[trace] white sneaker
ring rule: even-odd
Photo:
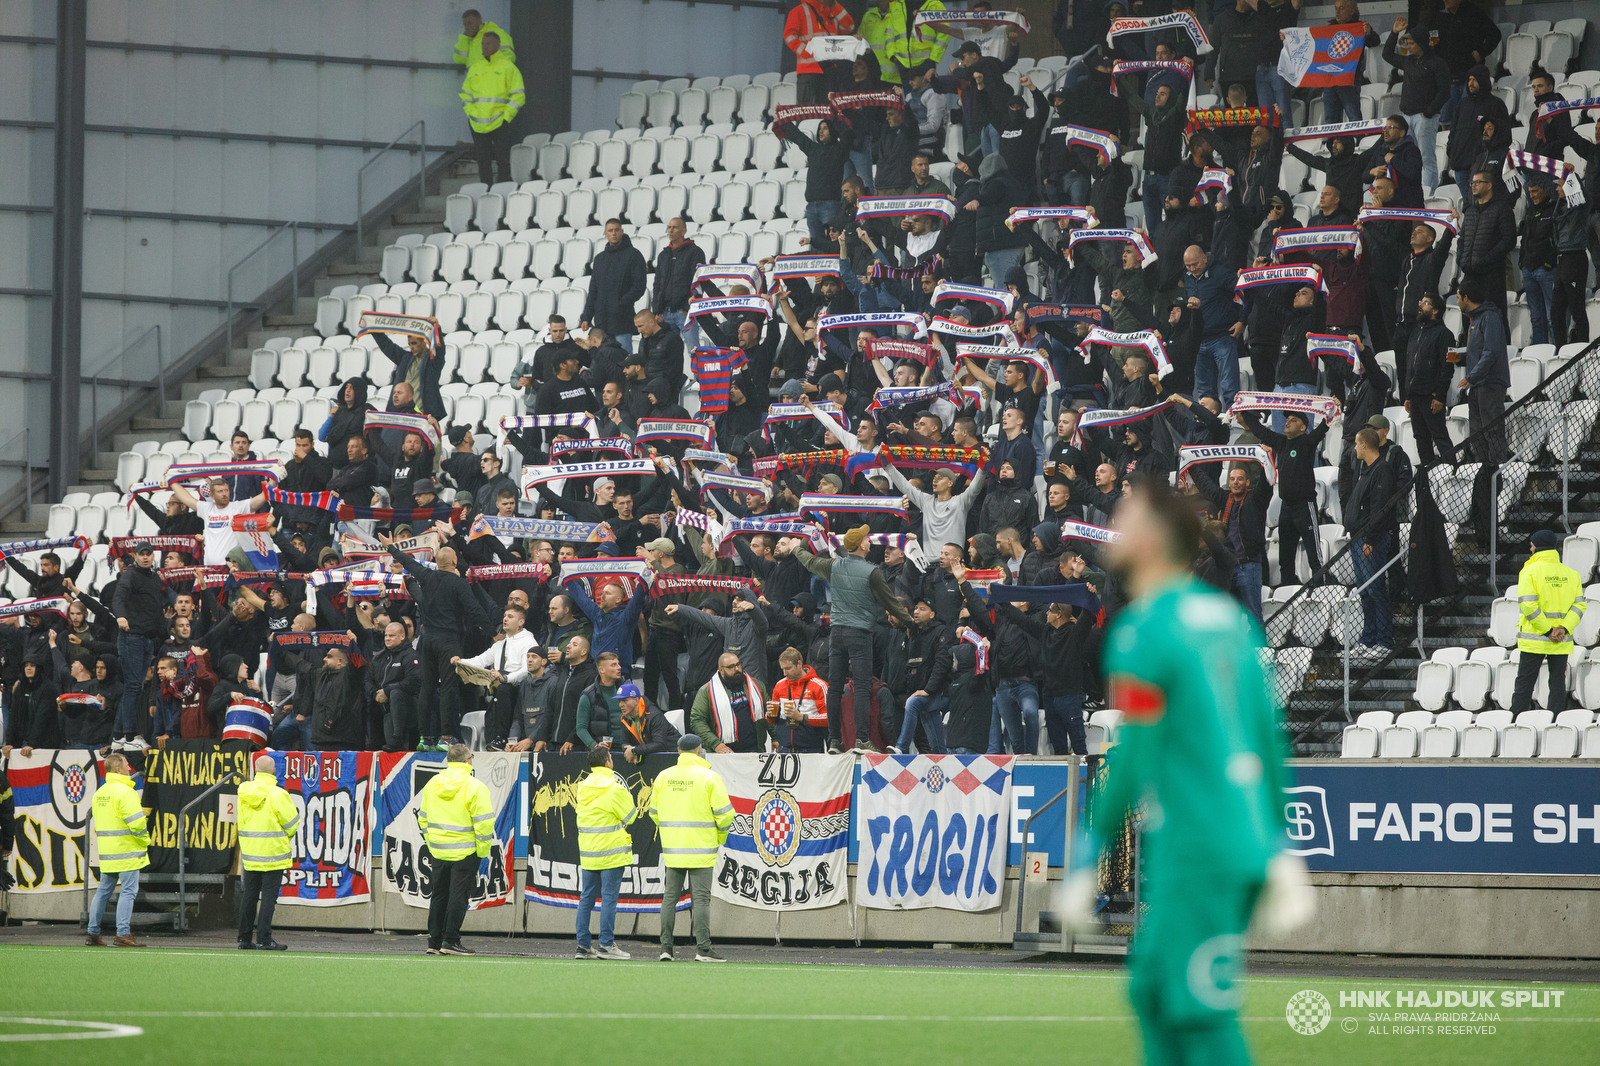
[[[124,750],[129,751],[139,751],[141,752],[149,750],[150,746],[144,738],[135,736],[132,740],[125,742]]]
[[[631,959],[631,955],[613,944],[596,950],[591,947],[591,957],[596,959],[625,960]]]
[[[111,745],[111,750],[114,752],[122,752],[125,748],[125,742],[121,738],[117,739],[114,739]]]

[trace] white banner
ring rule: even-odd
[[[446,765],[443,753],[378,754],[377,774],[380,790],[374,801],[375,815],[382,820],[383,874],[386,890],[398,894],[405,904],[422,910],[428,907],[433,865],[417,821],[422,789]],[[472,764],[474,777],[488,786],[495,816],[495,839],[490,855],[480,861],[479,872],[469,896],[470,911],[509,904],[514,883],[512,860],[517,823],[526,801],[518,787],[518,767],[524,756],[518,753],[476,752]]]
[[[95,756],[89,750],[37,749],[26,758],[15,749],[6,764],[6,776],[13,795],[15,841],[9,864],[15,886],[12,891],[22,893],[82,891],[87,857],[92,846],[92,802],[97,783]]]
[[[708,755],[711,765],[724,779],[736,818],[717,860],[713,894],[724,901],[751,908],[777,911],[821,908],[847,902],[847,876],[850,809],[854,757],[765,753]]]
[[[857,902],[874,909],[921,909],[935,907],[973,912],[989,910],[1001,906],[1011,807],[1010,793],[1014,756],[895,756],[866,754],[857,799]]]

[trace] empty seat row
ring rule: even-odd
[[[1593,711],[1575,708],[1554,716],[1549,710],[1528,710],[1516,716],[1515,722],[1508,710],[1487,710],[1477,714],[1465,710],[1449,711],[1436,715],[1429,711],[1404,712],[1397,717],[1386,711],[1369,711],[1360,715],[1356,723],[1345,727],[1341,742],[1342,758],[1545,758],[1600,757],[1600,724],[1595,723]]]
[[[1459,647],[1437,649],[1429,660],[1419,665],[1413,698],[1422,710],[1439,711],[1453,703],[1456,707],[1470,711],[1482,710],[1491,702],[1500,709],[1511,707],[1521,652],[1493,646],[1469,650]],[[1566,678],[1567,702],[1574,700],[1581,706],[1590,710],[1600,709],[1600,660],[1593,659],[1586,647],[1578,646],[1568,660]],[[1550,705],[1548,672],[1540,672],[1531,695],[1534,705],[1542,708]]]

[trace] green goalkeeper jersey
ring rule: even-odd
[[[1259,624],[1233,599],[1186,575],[1131,604],[1119,615],[1105,642],[1104,663],[1110,706],[1123,710],[1125,718],[1109,761],[1104,787],[1093,808],[1092,836],[1100,847],[1117,834],[1130,807],[1142,802],[1146,812],[1142,862],[1151,879],[1183,877],[1197,869],[1249,878],[1261,877],[1284,840],[1282,793],[1285,777],[1283,739],[1271,679],[1257,652],[1265,645]]]

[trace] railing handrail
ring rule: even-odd
[[[191,809],[229,783],[243,783],[244,777],[238,770],[228,770],[215,783],[182,807],[179,816],[179,834],[178,907],[175,926],[177,932],[185,932],[187,927],[186,906],[186,850],[187,846],[186,827],[186,816]]]
[[[1079,786],[1077,761],[1074,757],[1070,764],[1069,784],[1042,805],[1032,811],[1024,821],[1020,838],[1022,866],[1018,883],[1015,932],[1021,934],[1022,930],[1029,834],[1034,820],[1057,803],[1075,794]],[[1073,861],[1070,852],[1075,828],[1072,815],[1073,804],[1069,802],[1066,823],[1066,837],[1064,863],[1069,870]]]
[[[414,130],[420,129],[419,139],[414,142],[406,142],[407,152],[416,151],[420,152],[418,183],[418,210],[423,209],[426,197],[427,144],[425,120],[419,119],[360,166],[357,176],[357,256],[358,260],[364,245],[364,178],[366,171],[389,152],[397,147]]]
[[[278,237],[287,232],[291,234],[292,253],[291,275],[293,299],[298,300],[298,230],[303,223],[294,219],[277,226],[256,246],[239,259],[228,269],[226,277],[227,299],[226,319],[228,338],[227,350],[231,353],[233,346],[234,298],[233,291],[234,275],[245,263],[272,244]]]

